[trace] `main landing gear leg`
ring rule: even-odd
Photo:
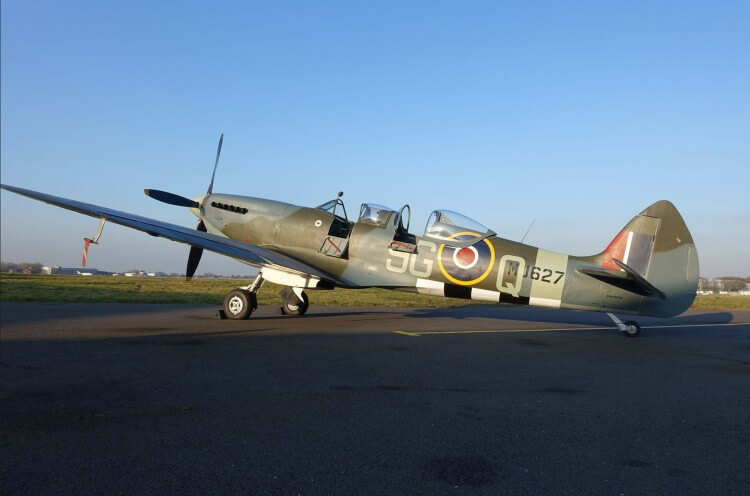
[[[250,285],[242,288],[237,288],[230,291],[224,299],[223,308],[217,312],[220,319],[226,318],[234,320],[241,320],[249,318],[252,313],[258,307],[257,300],[257,292],[262,287],[264,280],[260,272]]]
[[[641,331],[640,325],[634,321],[628,321],[623,323],[619,318],[612,313],[605,314],[612,320],[620,331],[627,337],[638,337]]]
[[[309,306],[309,300],[307,295],[301,288],[291,287],[285,287],[280,293],[282,301],[281,311],[284,315],[301,316],[305,314]]]

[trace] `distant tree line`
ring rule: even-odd
[[[745,278],[733,276],[726,276],[713,279],[704,278],[700,278],[699,283],[699,287],[702,291],[711,292],[723,291],[734,292],[744,290],[750,282],[750,277]]]
[[[43,264],[39,262],[32,263],[26,262],[17,263],[13,262],[3,262],[0,262],[0,273],[38,274],[43,274]],[[204,278],[224,278],[247,279],[254,277],[254,275],[239,275],[235,274],[230,276],[223,276],[209,272],[202,274],[195,277]],[[184,273],[180,274],[174,272],[170,273],[160,272],[156,272],[156,276],[161,277],[185,277]],[[149,272],[138,268],[137,270],[124,271],[144,276]],[[107,275],[112,274],[107,272]]]
[[[42,267],[43,269],[43,264],[38,262],[33,263],[25,262],[18,263],[8,262],[0,262],[0,272],[7,273],[43,274]]]

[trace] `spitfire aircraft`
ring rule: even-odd
[[[670,201],[659,201],[646,208],[625,225],[602,252],[589,256],[571,256],[500,238],[493,231],[463,215],[449,210],[433,210],[421,235],[410,233],[411,208],[407,205],[397,210],[371,203],[362,204],[356,219],[350,219],[340,194],[313,209],[268,199],[213,193],[213,185],[223,140],[221,136],[211,179],[206,193],[191,199],[155,189],[145,189],[145,194],[161,202],[188,208],[199,220],[195,229],[188,228],[100,206],[6,185],[0,187],[12,192],[100,219],[95,238],[85,238],[84,260],[89,243],[98,241],[106,221],[190,245],[186,274],[188,281],[194,275],[204,249],[216,252],[261,269],[250,285],[231,290],[224,299],[223,314],[230,319],[247,319],[257,307],[256,295],[266,280],[281,285],[282,313],[303,316],[310,305],[306,290],[374,287],[502,304],[527,305],[606,313],[628,338],[640,335],[640,325],[633,321],[623,322],[614,314],[671,317],[686,311],[695,299],[698,281],[698,256],[691,234],[678,211]]]

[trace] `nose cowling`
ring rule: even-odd
[[[193,202],[194,201],[199,204],[199,207],[191,207],[190,210],[194,215],[200,219],[202,217],[202,213],[204,205],[204,202],[209,195],[208,194],[204,194],[193,198]]]

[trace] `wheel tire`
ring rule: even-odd
[[[626,331],[622,331],[625,336],[631,338],[639,336],[641,331],[640,325],[634,321],[628,321],[623,324],[630,327],[630,329]]]
[[[223,306],[226,317],[233,320],[241,320],[249,318],[252,313],[257,307],[257,299],[255,294],[243,289],[238,288],[229,292],[225,298]]]
[[[291,288],[286,288],[281,292],[282,300],[282,305],[281,310],[284,315],[296,316],[300,316],[304,315],[309,307],[309,299],[307,295],[303,290],[302,295],[302,301],[301,303]]]

